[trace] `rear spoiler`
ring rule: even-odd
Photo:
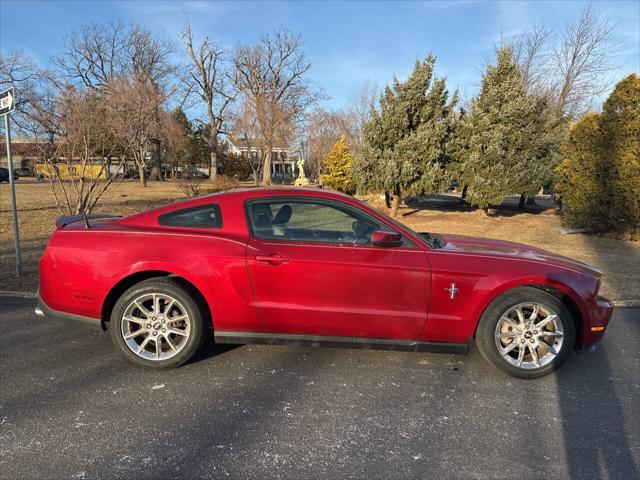
[[[66,226],[75,223],[79,221],[85,221],[87,225],[89,220],[102,219],[121,218],[117,215],[105,214],[86,214],[88,215],[79,214],[77,215],[73,215],[63,216],[58,218],[55,223],[57,229],[62,229]]]

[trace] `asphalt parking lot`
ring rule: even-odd
[[[0,477],[8,479],[37,478],[435,478],[580,478],[632,479],[640,476],[640,310],[617,309],[606,337],[594,353],[573,356],[559,373],[540,380],[525,381],[507,377],[486,364],[475,349],[467,356],[295,347],[209,345],[195,361],[174,371],[150,371],[135,367],[118,355],[105,334],[39,319],[33,315],[33,300],[0,298]]]

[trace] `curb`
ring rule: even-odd
[[[623,300],[619,301],[612,301],[613,306],[616,307],[621,308],[630,307],[634,308],[635,307],[640,307],[640,300]]]
[[[19,298],[36,299],[38,294],[32,292],[10,291],[0,290],[0,297],[15,297]],[[640,308],[640,299],[636,300],[623,300],[611,301],[614,307],[621,308]]]
[[[10,291],[0,290],[0,297],[15,297],[20,298],[35,299],[37,298],[37,294],[32,292]]]

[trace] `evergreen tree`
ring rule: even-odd
[[[351,161],[351,156],[345,141],[345,137],[343,133],[338,142],[335,143],[323,161],[326,172],[322,177],[322,183],[329,187],[342,192],[350,194],[354,193],[355,189],[351,171],[352,166]]]
[[[612,229],[624,231],[632,231],[640,235],[640,75],[630,74],[616,85],[615,89],[605,102],[601,119],[601,128],[603,135],[602,155],[607,171],[608,224]]]
[[[573,125],[568,139],[563,145],[564,158],[557,170],[557,191],[561,194],[564,220],[572,226],[585,227],[595,231],[607,231],[612,230],[629,233],[635,237],[640,236],[640,122],[640,77],[632,73],[620,82],[606,101],[601,114],[587,114]]]
[[[469,113],[462,107],[458,114],[457,120],[454,122],[448,147],[450,159],[446,166],[447,172],[453,181],[457,184],[457,188],[462,190],[462,200],[466,200],[468,190],[468,186],[464,168],[466,163],[470,148],[471,128],[471,123],[468,119]]]
[[[581,227],[596,229],[602,224],[602,219],[606,217],[606,189],[603,182],[606,175],[605,169],[601,159],[601,143],[600,120],[599,115],[591,113],[584,116],[572,125],[568,137],[562,146],[563,160],[556,170],[556,189],[561,195],[561,201],[563,217],[570,226]]]
[[[450,100],[444,79],[433,79],[434,57],[429,55],[423,62],[417,62],[411,75],[404,83],[394,79],[393,87],[387,87],[380,99],[379,111],[372,110],[371,119],[363,126],[364,145],[354,161],[353,172],[358,190],[365,192],[390,192],[392,200],[392,215],[396,214],[402,194],[416,195],[437,192],[447,185],[448,177],[445,166],[449,158],[447,149],[455,117],[456,93]]]
[[[505,196],[517,193],[524,195],[535,195],[542,187],[551,183],[554,168],[559,160],[559,137],[562,120],[552,115],[544,99],[528,95],[519,69],[509,48],[503,47],[498,50],[496,65],[489,65],[483,77],[480,95],[473,101],[470,114],[464,120],[469,142],[463,154],[462,163],[457,169],[463,183],[469,186],[469,199],[471,203],[485,209],[492,205],[500,204]]]
[[[206,146],[199,140],[191,123],[182,109],[178,108],[166,114],[164,120],[164,128],[165,132],[164,145],[165,149],[164,154],[165,159],[171,164],[173,169],[179,166],[193,165],[199,161],[206,153]]]

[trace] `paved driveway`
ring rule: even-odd
[[[467,356],[352,350],[262,346],[222,347],[212,345],[194,362],[174,371],[158,372],[135,368],[116,354],[107,335],[41,320],[32,315],[32,301],[1,299],[0,304],[0,477],[9,479],[30,478],[426,478],[444,479],[457,478],[638,478],[640,461],[640,310],[617,310],[608,334],[595,353],[573,357],[558,374],[534,382],[509,378],[487,366],[475,349]]]

